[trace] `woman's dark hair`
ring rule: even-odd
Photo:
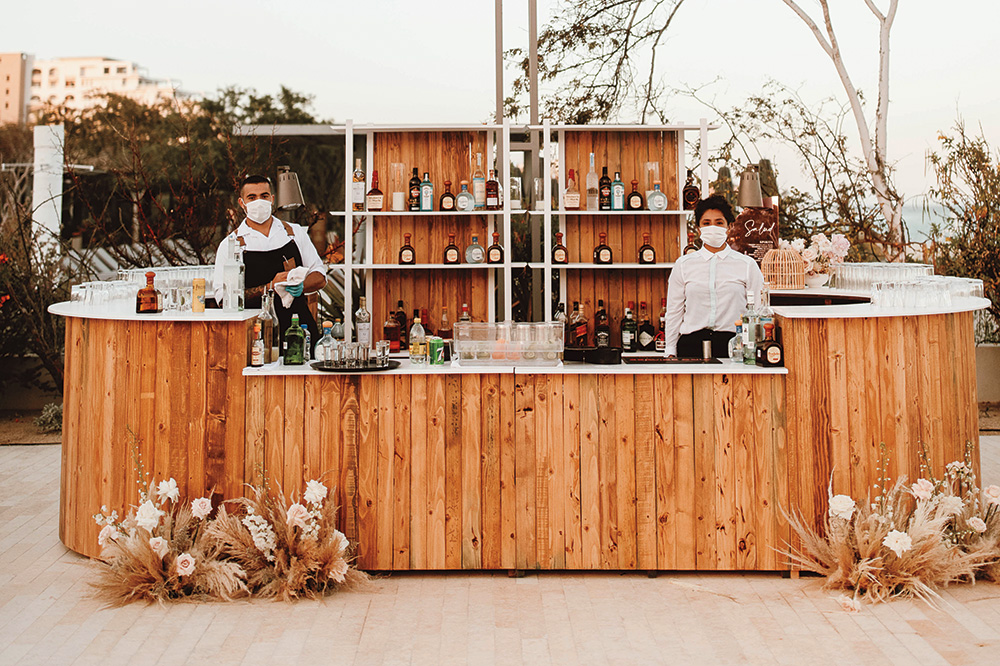
[[[714,195],[704,199],[700,200],[696,206],[695,211],[695,216],[696,224],[700,222],[701,217],[709,210],[717,210],[721,212],[729,224],[735,223],[735,216],[730,205],[726,199],[719,195]]]

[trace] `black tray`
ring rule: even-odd
[[[401,362],[389,359],[387,366],[383,367],[375,366],[374,361],[370,361],[367,367],[348,368],[325,366],[325,362],[319,361],[311,362],[310,365],[314,369],[325,372],[342,373],[375,372],[389,370],[401,367]]]
[[[624,363],[629,364],[721,364],[722,360],[715,358],[708,359],[688,358],[668,358],[661,355],[659,356],[649,356],[623,357]]]

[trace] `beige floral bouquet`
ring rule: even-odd
[[[800,516],[790,516],[790,523],[800,540],[800,546],[787,552],[793,564],[827,577],[826,588],[852,590],[855,598],[881,603],[895,597],[913,596],[931,603],[938,597],[937,588],[956,582],[970,582],[979,579],[1000,580],[1000,487],[993,485],[982,491],[977,487],[969,451],[965,461],[948,463],[944,479],[936,480],[930,475],[925,453],[922,466],[925,477],[910,485],[901,480],[888,487],[884,449],[876,500],[860,504],[847,495],[829,495],[829,509],[825,519],[825,535],[817,532]]]

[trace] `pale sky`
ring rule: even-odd
[[[45,2],[21,2],[5,10],[0,29],[0,52],[29,52],[40,58],[97,55],[133,61],[146,68],[151,77],[178,79],[185,90],[208,93],[230,84],[275,93],[281,84],[315,96],[315,114],[338,121],[408,123],[481,122],[494,110],[494,0],[374,0],[348,1],[288,0],[282,3],[248,0],[242,3],[180,0],[170,3],[49,0]],[[938,130],[948,130],[960,113],[971,127],[980,125],[993,145],[1000,145],[1000,83],[993,44],[1000,6],[980,0],[901,0],[893,32],[889,156],[899,162],[898,185],[909,198],[924,193],[932,182],[925,170],[925,152],[935,147]],[[722,78],[712,88],[723,106],[735,104],[758,89],[767,75],[801,90],[807,100],[844,94],[831,64],[806,28],[780,0],[688,0],[677,17],[661,56],[665,84],[698,86]],[[839,35],[857,86],[876,99],[877,25],[861,0],[833,0]],[[527,0],[505,0],[505,47],[527,46]],[[691,100],[676,100],[667,111],[672,120],[692,122],[711,113]],[[796,163],[778,158],[779,178],[795,179]],[[540,26],[548,19],[556,0],[538,0]]]

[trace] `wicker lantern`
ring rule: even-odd
[[[765,281],[770,284],[772,289],[803,289],[805,285],[804,275],[805,271],[805,263],[797,251],[790,248],[785,249],[771,249],[765,255],[762,261],[761,268]]]

